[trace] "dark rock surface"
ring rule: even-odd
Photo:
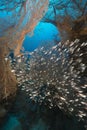
[[[61,111],[56,107],[51,109],[47,108],[48,107],[43,105],[45,104],[40,105],[29,99],[29,96],[23,91],[19,91],[15,101],[11,109],[8,114],[7,120],[5,120],[4,125],[7,126],[0,130],[7,130],[7,127],[11,129],[12,130],[42,130],[85,130],[85,129],[82,122],[78,122],[76,118],[72,116],[66,114]],[[12,121],[14,122],[14,118],[16,120],[14,124],[13,122],[13,127],[10,125],[12,125]],[[17,124],[17,128],[16,126]],[[12,127],[12,129],[10,128]]]

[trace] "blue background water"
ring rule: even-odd
[[[59,40],[60,40],[59,35],[59,33],[57,29],[53,24],[47,23],[39,22],[34,31],[29,33],[25,38],[23,45],[23,46],[25,49],[25,51],[32,51],[38,47],[42,44],[44,44],[51,41],[51,42],[56,39]]]

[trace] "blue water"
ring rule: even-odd
[[[39,23],[36,27],[34,31],[29,33],[30,34],[26,35],[23,45],[23,46],[25,49],[25,51],[30,51],[28,52],[32,51],[37,48],[41,45],[47,43],[47,42],[51,42],[56,39],[59,41],[60,41],[59,33],[57,29],[53,24],[40,22]]]

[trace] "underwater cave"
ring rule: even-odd
[[[87,0],[4,0],[0,2],[0,130],[87,130]]]

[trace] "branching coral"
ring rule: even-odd
[[[7,97],[13,95],[13,97],[16,92],[17,88],[17,83],[16,78],[11,71],[8,59],[6,58],[5,57],[6,53],[7,55],[7,46],[3,46],[3,45],[4,44],[0,45],[0,101],[3,99],[7,99]]]
[[[15,54],[16,56],[19,52],[23,41],[25,36],[27,33],[32,31],[38,22],[42,17],[46,10],[48,5],[48,0],[40,0],[42,1],[32,0],[34,1],[28,0],[24,1],[24,0],[18,2],[16,1],[10,1],[12,2],[8,1],[8,3],[6,0],[2,2],[0,2],[1,7],[7,10],[3,10],[5,11],[5,17],[1,17],[0,26],[1,31],[0,32],[0,43],[5,43],[9,45],[7,46],[11,49],[14,49],[15,50]]]
[[[46,15],[43,19],[43,21],[48,22],[50,22],[57,26],[59,30],[62,41],[66,41],[67,39],[71,40],[71,41],[76,39],[77,38],[81,40],[81,42],[87,41],[87,1],[81,0],[82,1],[74,0],[68,0],[64,1],[62,0],[58,1],[54,0],[55,1],[50,1],[49,9],[47,14]]]
[[[11,71],[9,67],[9,62],[7,61],[5,61],[5,56],[6,58],[9,54],[9,52],[13,50],[16,57],[20,52],[20,48],[21,50],[22,43],[26,34],[32,31],[38,22],[42,17],[44,14],[47,8],[48,4],[48,0],[12,0],[2,0],[4,1],[0,1],[0,65],[2,65],[0,68],[0,89],[1,89],[0,93],[0,97],[6,97],[14,92],[15,92],[16,88],[16,79],[11,72]],[[4,88],[5,90],[5,95],[4,92]],[[2,93],[4,94],[1,94]]]

